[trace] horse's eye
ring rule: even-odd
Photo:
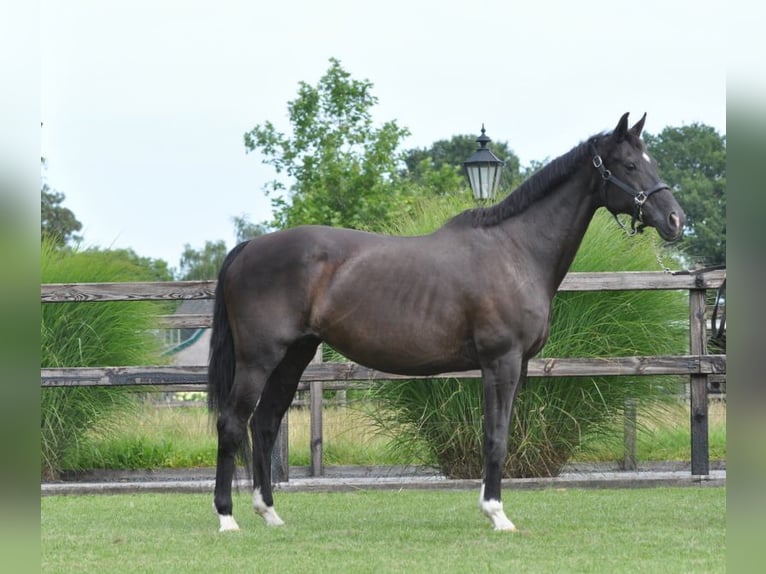
[[[637,167],[635,163],[631,162],[625,164],[626,168],[630,171],[633,171],[637,169]]]

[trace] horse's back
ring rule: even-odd
[[[237,305],[240,300],[261,300],[270,296],[284,298],[296,302],[296,298],[306,298],[327,278],[327,274],[351,257],[355,251],[376,240],[376,235],[357,231],[319,226],[301,226],[258,236],[249,242],[229,268],[225,280],[228,305]]]

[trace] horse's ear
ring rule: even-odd
[[[630,129],[630,133],[639,138],[643,129],[646,117],[646,111],[640,120]]]
[[[617,141],[622,141],[625,137],[628,131],[628,120],[629,112],[626,112],[620,119],[613,133]]]

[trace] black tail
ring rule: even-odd
[[[224,295],[224,278],[229,267],[236,257],[248,243],[247,241],[239,244],[230,251],[223,263],[220,270],[216,287],[208,370],[207,393],[208,410],[212,413],[218,413],[228,398],[233,384],[235,371],[235,359],[233,339],[230,325],[228,319]]]

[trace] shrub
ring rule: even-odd
[[[588,438],[613,436],[628,397],[657,412],[673,398],[677,379],[670,377],[603,378],[577,377],[573,378],[529,378],[520,392],[515,404],[505,477],[554,476],[579,449],[587,449]],[[679,354],[686,351],[686,301],[683,293],[666,291],[561,292],[555,297],[550,339],[539,356],[556,357],[586,357]],[[382,382],[375,386],[374,395],[383,406],[373,413],[379,428],[393,437],[395,448],[416,453],[425,449],[446,475],[455,478],[479,478],[482,471],[482,392],[480,379],[459,379],[446,382],[425,380]],[[609,215],[601,210],[593,220],[572,267],[571,271],[618,271],[658,269],[659,239],[653,231],[630,238],[617,228]],[[422,217],[404,223],[397,232],[410,235],[427,233],[467,204],[454,199],[423,207]]]
[[[151,331],[155,326],[154,319],[159,305],[151,302],[129,302],[87,303],[43,303],[41,313],[41,367],[68,367],[119,366],[161,363],[161,342]],[[97,425],[109,426],[107,415],[118,409],[132,408],[134,395],[127,389],[98,387],[43,388],[41,395],[41,475],[46,478],[55,478],[78,445],[85,432]],[[41,246],[41,278],[43,283],[110,282],[156,279],[152,272],[138,264],[124,252],[57,248],[53,241],[43,239]]]

